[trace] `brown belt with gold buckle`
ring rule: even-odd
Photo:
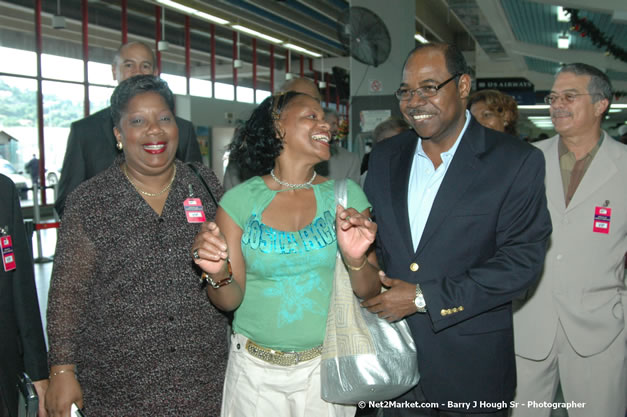
[[[251,355],[266,362],[281,366],[292,366],[305,361],[313,359],[321,355],[322,349],[322,345],[303,351],[298,351],[284,352],[260,346],[250,340],[246,341],[246,349]]]

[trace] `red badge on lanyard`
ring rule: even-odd
[[[187,198],[183,203],[185,211],[186,216],[188,223],[203,223],[206,219],[201,200],[198,198]]]
[[[15,258],[12,245],[12,240],[10,235],[0,236],[0,247],[2,255],[3,266],[5,271],[10,271],[16,269],[16,265]]]
[[[612,209],[606,206],[601,207],[597,206],[595,209],[593,228],[593,232],[607,234],[609,234],[610,229],[610,225],[611,213]]]

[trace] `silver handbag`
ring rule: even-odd
[[[361,401],[377,401],[395,398],[417,385],[419,378],[416,347],[406,320],[390,323],[360,306],[360,301],[353,293],[349,276],[338,249],[336,260],[334,279],[321,360],[321,396],[325,401],[342,404],[355,404]],[[336,201],[346,208],[346,181],[336,181],[335,189]]]

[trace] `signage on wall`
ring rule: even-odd
[[[372,93],[378,93],[382,91],[382,84],[380,80],[378,80],[374,79],[376,80],[370,80],[369,85],[369,91]]]
[[[478,78],[476,81],[476,86],[477,90],[490,89],[494,89],[510,95],[520,104],[531,105],[536,104],[535,89],[534,84],[525,78],[519,77],[513,77],[511,78]]]

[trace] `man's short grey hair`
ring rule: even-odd
[[[129,41],[122,44],[117,50],[114,57],[113,61],[113,65],[117,67],[121,59],[121,54],[122,50],[128,46],[137,45],[141,45],[145,47],[151,53],[152,59],[153,68],[156,68],[157,62],[156,56],[152,48],[147,44],[141,41]]]
[[[579,76],[590,76],[591,78],[587,87],[588,93],[592,95],[592,101],[596,102],[602,99],[607,99],[609,103],[605,113],[602,115],[604,116],[608,113],[613,97],[612,87],[610,79],[604,72],[593,66],[582,63],[572,63],[563,66],[558,72],[557,75],[564,73],[572,73]]]

